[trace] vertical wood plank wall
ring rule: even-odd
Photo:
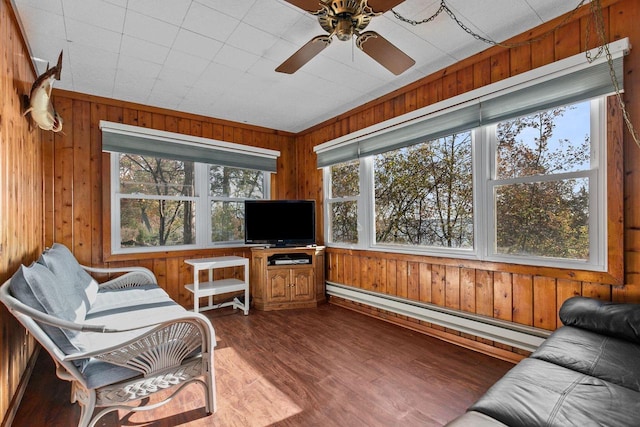
[[[43,177],[40,132],[29,127],[29,123],[22,113],[22,95],[28,94],[35,76],[19,29],[8,1],[2,0],[0,4],[0,196],[0,284],[9,278],[21,263],[30,264],[38,257],[43,245],[43,222],[42,183]],[[12,400],[22,386],[21,382],[35,348],[35,343],[2,304],[0,306],[0,421],[6,419]]]
[[[574,295],[584,295],[604,300],[640,302],[640,176],[640,151],[625,128],[623,150],[624,170],[624,178],[609,183],[611,194],[624,195],[624,228],[621,220],[622,212],[613,212],[609,220],[614,228],[624,229],[624,284],[613,286],[611,281],[591,279],[588,273],[576,280],[570,271],[545,273],[530,267],[487,263],[332,248],[327,249],[327,280],[334,282],[510,321],[551,330],[559,327],[558,310],[563,301]],[[591,49],[599,44],[590,22],[590,6],[585,6],[568,20],[562,17],[513,38],[510,42],[517,42],[540,37],[562,23],[558,30],[532,44],[512,48],[494,47],[431,75],[422,80],[319,125],[299,135],[297,147],[303,171],[300,182],[300,193],[311,197],[322,194],[322,175],[320,170],[312,171],[316,160],[312,150],[314,146],[388,119],[584,51],[588,39]],[[609,42],[629,36],[632,49],[624,61],[624,97],[636,129],[640,128],[640,32],[640,2],[632,0],[603,1],[603,13]],[[422,324],[368,307],[334,299],[336,303],[459,342],[460,338],[434,325]],[[620,128],[609,130],[611,138],[619,138]],[[478,343],[465,343],[475,347],[494,344],[483,340]]]
[[[135,257],[114,257],[105,252],[109,234],[108,156],[101,152],[101,133],[97,125],[100,119],[281,150],[277,174],[273,177],[272,198],[308,198],[318,200],[318,214],[322,201],[322,173],[316,168],[315,145],[456,95],[583,51],[588,23],[588,6],[552,35],[531,45],[510,49],[496,47],[447,68],[420,81],[296,135],[272,130],[63,91],[54,91],[55,104],[65,122],[63,135],[29,130],[21,114],[20,95],[27,92],[33,79],[28,54],[12,16],[9,0],[2,0],[0,14],[1,89],[2,107],[0,119],[0,245],[1,281],[10,276],[20,264],[35,260],[43,247],[57,241],[68,245],[82,263],[97,266],[143,265],[155,271],[160,283],[178,302],[188,307],[193,304],[183,285],[191,280],[191,272],[183,262],[187,257],[235,254],[249,256],[249,251],[243,248],[155,254]],[[607,300],[640,302],[640,150],[624,130],[624,285],[614,286],[596,281],[576,280],[568,276],[540,274],[524,266],[510,267],[387,253],[330,249],[326,252],[328,280],[548,329],[558,327],[557,308],[569,296],[582,294]],[[1,307],[0,415],[4,420],[34,347],[7,311]],[[640,46],[640,4],[635,0],[602,0],[610,41],[629,36],[632,46]],[[640,51],[632,51],[625,59],[625,96],[633,123],[640,129]],[[363,307],[351,307],[454,341],[474,341],[479,346],[501,350],[501,346]],[[516,37],[512,41],[537,37],[562,21],[557,19]],[[319,243],[323,242],[322,215],[318,215]],[[228,276],[241,273],[232,270],[218,273]]]
[[[154,271],[160,284],[178,302],[186,307],[193,307],[192,294],[185,290],[184,285],[193,281],[192,270],[183,260],[190,258],[229,255],[250,256],[247,247],[110,256],[110,244],[109,191],[109,153],[102,153],[102,133],[98,126],[101,119],[108,121],[278,150],[281,154],[277,162],[277,174],[272,175],[272,198],[295,198],[295,166],[294,135],[283,132],[187,114],[179,113],[65,91],[56,91],[54,102],[57,110],[68,124],[64,135],[47,133],[43,136],[44,164],[47,178],[44,185],[45,201],[45,246],[57,241],[68,246],[82,264],[98,266],[117,267],[131,265],[142,265]],[[242,269],[231,269],[227,271],[216,271],[217,275],[242,275]]]

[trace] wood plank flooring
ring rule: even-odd
[[[115,412],[102,417],[98,426],[305,426],[440,426],[462,413],[513,365],[334,305],[326,304],[316,309],[263,312],[252,310],[248,317],[228,308],[207,312],[215,328],[218,342],[215,353],[218,411],[208,417],[205,412],[202,390],[198,385],[190,385],[165,406],[145,413],[129,414]],[[53,365],[47,353],[42,351],[13,425],[15,427],[48,425],[52,427],[77,425],[79,408],[69,402],[69,384],[55,377]]]

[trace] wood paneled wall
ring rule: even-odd
[[[277,173],[272,176],[272,198],[296,198],[296,164],[293,134],[187,114],[179,113],[65,91],[55,91],[54,105],[67,124],[64,134],[44,134],[45,200],[45,246],[57,241],[68,246],[80,262],[87,265],[116,267],[130,265],[142,265],[154,271],[160,284],[177,301],[186,307],[193,307],[192,294],[185,290],[184,285],[192,282],[192,269],[183,262],[186,258],[228,255],[250,255],[247,248],[234,248],[154,253],[137,255],[110,255],[110,227],[109,154],[102,152],[102,133],[99,127],[99,120],[115,122],[277,150],[281,153],[277,163]],[[240,269],[217,272],[215,274],[234,275],[242,274]]]
[[[29,93],[35,75],[16,20],[8,0],[1,0],[0,5],[0,199],[0,283],[4,282],[17,270],[21,263],[30,264],[39,256],[43,245],[42,160],[42,150],[40,140],[40,132],[30,127],[28,119],[22,116],[22,96]],[[13,415],[10,411],[12,399],[20,393],[23,378],[36,344],[1,303],[0,305],[0,420],[6,421]]]
[[[613,276],[624,277],[619,284],[604,275],[564,270],[540,269],[531,267],[353,250],[327,249],[327,280],[491,317],[552,330],[559,326],[557,311],[564,300],[574,295],[584,295],[606,300],[640,302],[640,168],[640,150],[625,127],[623,137],[623,153],[614,150],[617,163],[624,168],[624,173],[617,173],[619,179],[610,179],[609,192],[617,198],[624,198],[624,218],[619,210],[610,211],[610,228],[615,234],[610,252],[624,235],[624,248],[612,253],[616,262],[624,255],[624,262],[612,263],[625,271],[612,271]],[[592,27],[589,6],[585,6],[569,19],[562,17],[508,40],[513,43],[537,38],[535,43],[512,48],[494,47],[431,75],[422,80],[319,125],[299,135],[297,147],[303,170],[300,192],[304,194],[322,194],[322,175],[320,170],[313,171],[316,159],[312,151],[314,146],[408,112],[567,57],[597,46],[599,40]],[[640,45],[640,2],[632,0],[602,1],[604,21],[609,42],[628,36],[633,47]],[[632,49],[624,61],[624,98],[636,129],[640,128],[640,51]],[[336,299],[334,301],[369,314],[442,336],[442,329],[431,325],[415,325],[407,319]],[[612,117],[609,138],[619,138],[622,132],[619,118]],[[613,116],[620,113],[614,109],[609,114]],[[456,341],[460,339],[449,334],[449,338]],[[560,25],[556,31],[549,31]]]
[[[588,6],[548,37],[531,44],[511,49],[494,47],[395,92],[328,121],[298,135],[74,93],[54,90],[55,105],[64,120],[64,135],[30,130],[21,114],[20,96],[27,92],[34,77],[20,31],[13,18],[9,0],[2,0],[0,22],[2,113],[0,117],[0,189],[2,200],[0,211],[0,280],[9,277],[21,263],[34,261],[44,246],[58,241],[70,247],[81,263],[97,266],[143,265],[152,269],[168,293],[187,308],[193,304],[183,285],[191,280],[191,272],[183,262],[186,257],[249,253],[243,248],[148,254],[144,256],[109,256],[109,226],[108,155],[101,153],[101,133],[97,125],[100,119],[281,150],[277,174],[273,176],[272,193],[273,198],[316,198],[320,215],[322,199],[322,173],[316,168],[315,145],[456,95],[583,51],[589,26]],[[581,294],[609,300],[640,302],[640,173],[638,169],[640,149],[624,131],[624,285],[611,286],[602,282],[570,278],[563,274],[541,274],[522,265],[516,268],[483,263],[470,265],[452,260],[364,251],[327,250],[327,279],[525,324],[550,329],[557,327],[557,306],[569,296]],[[34,346],[4,308],[0,308],[2,327],[0,338],[1,363],[0,414],[5,417]],[[603,0],[609,40],[629,37],[633,46],[640,46],[640,4],[635,0]],[[640,52],[633,51],[625,59],[625,95],[633,123],[640,128]],[[479,347],[495,348],[500,346],[363,307],[353,308],[455,341],[474,341]],[[510,40],[519,41],[540,36],[563,21],[562,17]],[[318,235],[322,243],[322,220],[318,223]],[[238,271],[230,270],[217,274],[236,275]],[[592,34],[589,39],[593,44],[597,38]]]

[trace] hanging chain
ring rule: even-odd
[[[443,12],[446,12],[455,23],[468,34],[477,40],[496,46],[511,48],[531,44],[544,39],[553,33],[567,22],[587,0],[581,0],[577,6],[572,10],[570,14],[566,16],[560,24],[552,29],[533,39],[517,43],[503,43],[492,40],[476,33],[460,20],[450,8],[446,5],[445,0],[441,0],[439,9],[430,17],[419,21],[409,19],[401,15],[394,10],[391,10],[395,17],[400,20],[411,25],[415,26],[433,21],[435,18]]]
[[[590,19],[587,27],[585,39],[586,45],[586,56],[589,63],[593,62],[604,53],[606,57],[609,67],[611,80],[614,87],[616,97],[621,108],[623,119],[631,136],[636,144],[640,147],[640,139],[633,125],[625,103],[623,99],[618,79],[615,73],[612,56],[609,50],[605,29],[602,11],[601,0],[592,0],[590,5],[592,20]],[[588,48],[590,36],[589,26],[595,26],[595,30],[599,40],[599,48],[594,56]]]
[[[591,63],[604,53],[609,65],[610,74],[615,93],[621,108],[624,121],[635,143],[640,147],[640,139],[634,128],[624,101],[622,97],[619,83],[614,69],[612,56],[609,50],[605,32],[605,27],[602,12],[601,0],[590,0],[590,6],[591,14],[593,18],[593,25],[590,20],[585,37],[586,47],[585,52],[587,61]],[[560,27],[564,26],[587,0],[581,0],[575,8],[556,26],[537,37],[522,42],[510,43],[494,41],[476,33],[456,17],[455,13],[446,5],[445,0],[441,0],[439,9],[432,15],[426,19],[418,20],[408,19],[392,9],[391,11],[397,19],[413,26],[427,23],[432,21],[443,12],[447,13],[449,16],[458,26],[475,39],[494,46],[498,46],[508,48],[514,48],[533,44],[542,40],[556,32]],[[589,26],[594,25],[596,32],[599,38],[600,44],[594,56],[588,48],[590,39]]]

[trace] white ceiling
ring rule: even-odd
[[[293,75],[277,73],[274,69],[313,37],[325,34],[315,17],[283,0],[12,0],[39,73],[45,71],[48,62],[54,65],[60,51],[64,51],[61,81],[54,83],[56,88],[251,124],[284,131],[298,132],[386,94],[489,47],[465,32],[445,12],[427,24],[413,26],[396,19],[391,11],[373,19],[367,30],[374,30],[416,60],[415,66],[396,77],[350,43],[337,40]],[[503,41],[575,8],[580,0],[446,0],[446,4],[467,27],[489,40]],[[417,21],[431,16],[438,10],[441,0],[406,0],[393,10]]]

